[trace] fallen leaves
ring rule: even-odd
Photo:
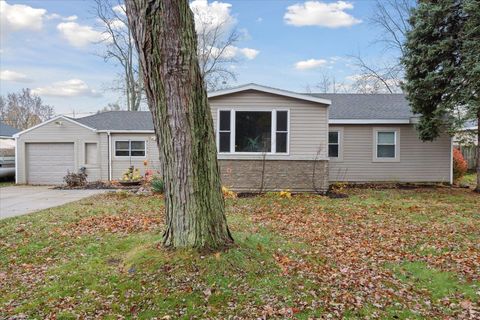
[[[80,249],[76,255],[60,251],[62,247],[85,245],[100,251],[107,241],[137,239],[146,235],[159,234],[163,228],[163,214],[152,197],[133,197],[103,196],[100,203],[90,201],[68,213],[64,221],[58,211],[52,210],[56,217],[43,216],[48,222],[41,226],[28,220],[12,226],[8,234],[0,234],[0,253],[8,262],[0,266],[0,294],[20,292],[15,298],[0,300],[0,315],[30,318],[25,305],[35,295],[43,313],[32,313],[39,318],[54,319],[59,314],[70,311],[79,318],[100,318],[109,316],[113,318],[140,317],[145,310],[157,310],[157,319],[196,318],[268,319],[302,317],[307,318],[340,319],[348,315],[354,318],[388,318],[406,311],[409,318],[480,319],[479,299],[480,295],[480,225],[475,208],[480,208],[480,200],[458,190],[453,199],[449,189],[437,191],[427,190],[349,190],[349,199],[333,199],[312,195],[297,195],[293,197],[272,197],[232,198],[227,200],[229,221],[238,245],[229,251],[197,256],[165,250],[151,242],[132,249],[132,263],[126,263],[127,252],[104,256],[88,255]],[[72,259],[96,260],[101,284],[95,291],[83,283],[81,271],[71,270],[77,277],[79,289],[76,294],[62,295],[61,287],[46,299],[38,298],[46,282],[61,283],[54,267],[67,263]],[[419,280],[408,269],[397,272],[392,268],[406,262],[419,262],[439,272],[449,271],[460,283],[477,284],[474,298],[457,289],[438,298],[434,298],[431,291],[417,284]],[[155,309],[173,302],[171,309]],[[39,238],[37,233],[43,228],[46,238]],[[145,271],[150,265],[154,271]],[[239,238],[254,239],[250,242]],[[84,267],[80,262],[74,266]]]

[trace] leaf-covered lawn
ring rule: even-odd
[[[232,315],[241,318],[310,318],[461,319],[480,319],[480,197],[465,189],[347,190],[351,197],[344,199],[331,199],[322,196],[302,195],[287,199],[272,195],[227,200],[229,222],[237,245],[226,252],[203,254],[185,250],[176,252],[165,250],[160,246],[163,223],[163,200],[159,197],[141,197],[112,194],[99,196],[35,214],[0,221],[0,319],[18,316],[41,319],[118,318],[170,319],[179,318],[227,318]]]

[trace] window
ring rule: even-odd
[[[96,165],[97,163],[97,143],[85,143],[85,165]]]
[[[339,156],[339,140],[340,142],[339,136],[339,132],[337,131],[331,131],[330,133],[329,131],[328,142],[328,156],[331,158],[338,158]]]
[[[396,150],[395,135],[396,135],[395,131],[384,132],[380,131],[378,132],[377,133],[377,158],[393,158],[393,160],[396,156]]]
[[[271,152],[271,127],[272,125],[271,112],[250,112],[240,111],[235,113],[236,118],[235,123],[235,152]]]
[[[231,112],[229,111],[220,111],[219,114],[220,118],[219,137],[219,152],[230,152],[230,148],[231,126]]]
[[[287,151],[288,129],[288,112],[286,111],[277,111],[276,114],[276,152],[279,153],[286,153]]]
[[[284,110],[252,111],[220,110],[218,114],[218,129],[217,136],[218,152],[223,153],[288,153],[288,122],[289,112]]]
[[[145,141],[139,141],[128,140],[124,141],[115,141],[115,156],[120,157],[130,157],[128,156],[137,157],[145,157],[146,152],[145,147]]]

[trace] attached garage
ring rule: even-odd
[[[26,164],[27,184],[37,184],[50,185],[63,183],[63,178],[69,170],[71,173],[75,168],[75,160],[74,143],[25,143]]]

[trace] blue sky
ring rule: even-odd
[[[244,1],[223,0],[216,3],[218,10],[213,10],[212,1],[196,0],[208,14],[227,14],[232,20],[233,26],[245,34],[235,46],[252,49],[255,54],[248,56],[238,56],[240,62],[234,65],[237,76],[237,84],[253,82],[289,90],[304,91],[307,85],[314,86],[323,74],[335,76],[336,80],[346,82],[358,72],[349,59],[348,55],[360,53],[372,62],[385,58],[378,46],[373,44],[378,32],[368,21],[375,4],[374,0],[352,1]],[[0,93],[4,94],[27,87],[40,95],[45,102],[54,106],[57,113],[84,113],[93,112],[113,102],[124,103],[119,93],[109,90],[120,70],[113,63],[106,63],[97,55],[103,51],[102,45],[91,43],[98,35],[93,27],[97,23],[93,14],[93,2],[86,1],[5,1],[1,0],[1,24],[0,68],[1,72]]]

